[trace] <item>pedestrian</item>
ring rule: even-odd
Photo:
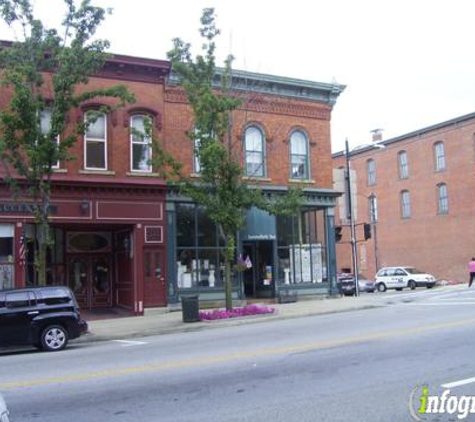
[[[469,266],[470,278],[468,287],[470,288],[475,277],[475,257],[472,257],[472,258],[468,265]]]

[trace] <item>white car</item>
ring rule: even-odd
[[[3,398],[0,393],[0,422],[8,422],[10,421],[9,417],[9,413],[5,402]]]
[[[385,267],[380,269],[376,275],[376,288],[379,292],[383,292],[389,289],[401,290],[405,288],[415,289],[416,287],[423,286],[430,288],[434,286],[436,281],[434,275],[428,274],[413,267]]]

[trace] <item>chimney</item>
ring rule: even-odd
[[[383,129],[375,129],[370,131],[372,134],[372,142],[375,143],[382,141],[383,137],[382,135]]]

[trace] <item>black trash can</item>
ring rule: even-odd
[[[182,308],[182,312],[183,322],[196,322],[200,321],[199,308],[199,295],[185,295],[181,296]]]

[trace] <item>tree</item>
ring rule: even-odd
[[[215,25],[214,8],[203,9],[200,33],[204,40],[202,47],[204,54],[192,58],[191,45],[178,38],[173,40],[174,48],[167,54],[172,64],[172,70],[179,80],[182,88],[186,94],[194,115],[195,130],[188,133],[200,164],[200,183],[195,183],[182,179],[181,189],[184,194],[206,209],[209,216],[219,229],[225,245],[224,261],[225,265],[225,297],[227,310],[232,310],[232,286],[231,281],[233,268],[232,264],[236,255],[236,233],[244,227],[246,212],[252,207],[257,207],[275,214],[294,214],[300,205],[301,193],[299,189],[290,189],[287,195],[276,200],[269,200],[262,194],[262,190],[251,186],[244,180],[240,157],[242,152],[241,148],[232,142],[233,124],[232,120],[233,114],[242,104],[242,99],[232,93],[230,83],[231,69],[233,56],[227,56],[224,69],[217,69],[215,57],[215,37],[220,34]],[[213,84],[219,74],[221,85],[218,90]]]
[[[95,119],[94,113],[88,115],[86,122],[78,123],[68,122],[68,113],[88,100],[99,97],[112,98],[113,105],[106,109],[117,108],[134,101],[134,96],[123,86],[92,90],[87,88],[88,77],[98,72],[103,66],[107,57],[105,51],[110,44],[104,40],[92,40],[95,32],[105,18],[107,11],[91,5],[90,0],[83,0],[77,7],[74,0],[64,0],[66,12],[60,29],[48,28],[35,17],[31,0],[0,0],[0,18],[13,29],[20,28],[21,39],[11,43],[5,43],[0,53],[0,65],[1,81],[4,91],[11,93],[8,105],[0,111],[0,152],[5,178],[15,195],[27,196],[31,201],[36,230],[35,263],[39,285],[45,284],[47,247],[51,244],[49,221],[50,217],[52,177],[56,163],[74,159],[70,151],[76,140]],[[66,128],[68,134],[64,136]]]

